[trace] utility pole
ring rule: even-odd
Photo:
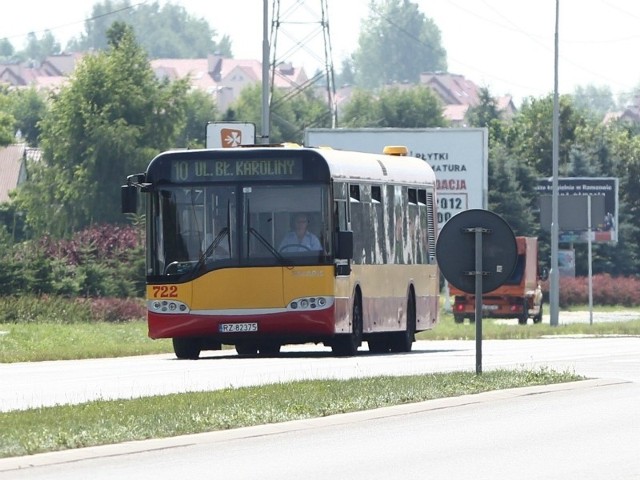
[[[268,0],[263,0],[263,14],[262,69],[262,93],[261,140],[260,144],[269,144],[270,128],[270,94],[269,69],[269,58],[270,54],[268,26]]]
[[[553,135],[552,139],[553,145],[552,162],[553,160],[552,185],[552,212],[551,235],[551,258],[550,281],[549,295],[550,305],[550,326],[558,326],[559,306],[559,288],[558,245],[559,234],[558,193],[559,134],[559,112],[558,89],[558,48],[559,44],[558,40],[559,36],[559,0],[556,0],[555,31],[554,79],[553,125]]]

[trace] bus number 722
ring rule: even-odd
[[[152,287],[153,294],[153,298],[173,298],[177,297],[177,291],[178,289],[176,285],[156,285]]]

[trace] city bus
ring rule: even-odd
[[[410,352],[416,333],[432,328],[438,320],[439,273],[435,254],[437,223],[434,171],[425,161],[406,155],[406,147],[386,147],[384,152],[375,154],[287,145],[168,151],[155,156],[144,173],[130,175],[122,189],[122,213],[144,212],[146,228],[146,283],[148,334],[152,339],[171,338],[176,356],[181,359],[198,359],[202,351],[233,347],[239,355],[277,355],[283,345],[314,343],[329,347],[335,356],[354,356],[364,341],[371,352]],[[281,241],[295,230],[297,220],[303,220],[314,242]]]

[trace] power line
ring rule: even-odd
[[[28,37],[31,33],[36,35],[41,34],[79,25],[113,15],[118,14],[118,13],[136,8],[147,3],[150,0],[143,0],[141,2],[105,13],[84,19],[52,27],[34,31],[30,31],[26,33],[9,36],[4,38],[9,40],[19,38],[23,38]]]

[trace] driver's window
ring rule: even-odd
[[[324,229],[328,228],[323,220],[323,201],[326,197],[322,186],[255,186],[243,188],[247,227],[247,253],[249,257],[262,257],[277,258],[278,254],[317,252],[324,250],[321,239],[325,239]]]

